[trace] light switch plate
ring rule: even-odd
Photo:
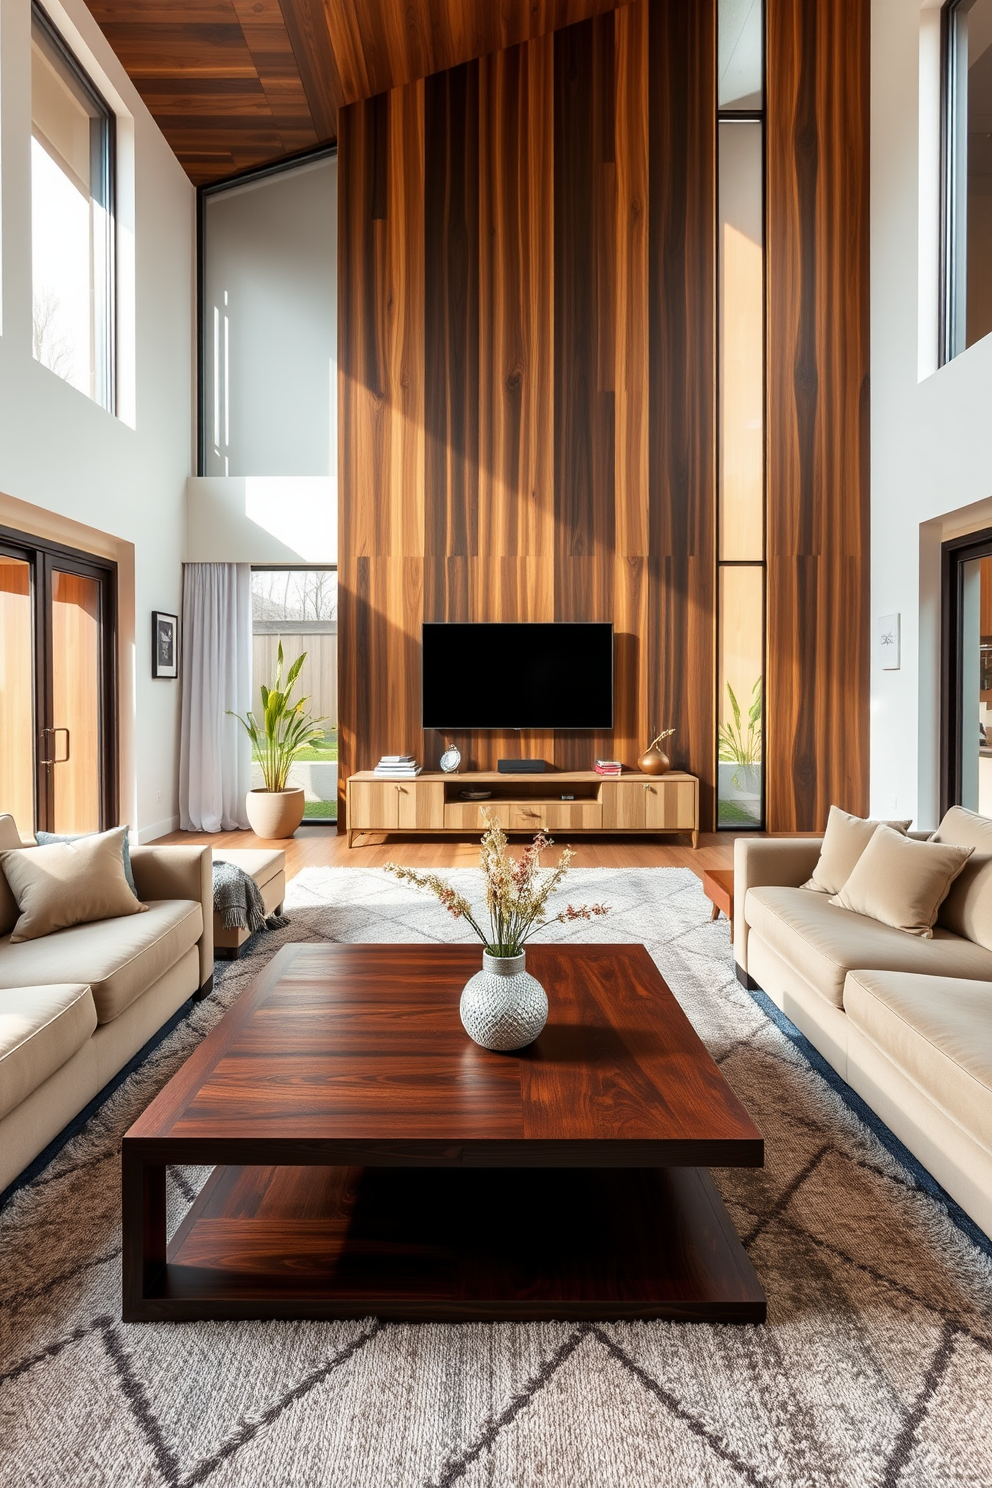
[[[876,658],[882,670],[898,670],[901,666],[901,613],[893,613],[876,617],[874,635]]]

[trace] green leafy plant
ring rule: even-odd
[[[292,694],[307,654],[303,652],[291,665],[284,684],[282,678],[284,655],[280,639],[277,654],[277,674],[272,688],[261,685],[261,722],[250,712],[244,717],[228,710],[242,724],[250,738],[254,757],[261,765],[265,791],[278,792],[286,790],[290,768],[299,755],[318,740],[323,740],[325,718],[316,718],[305,709],[310,698],[304,697],[292,702]]]
[[[507,839],[497,820],[487,812],[480,856],[489,921],[488,930],[476,922],[470,902],[443,878],[433,873],[424,873],[389,862],[384,868],[403,881],[434,894],[453,918],[464,919],[492,956],[508,957],[520,954],[529,936],[553,921],[565,924],[607,915],[610,907],[600,903],[567,906],[557,914],[546,913],[549,898],[559,887],[575,854],[569,847],[563,850],[554,869],[541,872],[540,853],[554,844],[542,831],[516,861],[509,855]]]
[[[718,732],[718,757],[720,761],[736,764],[737,768],[732,779],[735,787],[740,788],[742,784],[742,771],[744,767],[760,763],[762,758],[762,680],[759,676],[754,683],[745,727],[742,711],[731,685],[727,684],[732,716],[731,721],[722,725]]]

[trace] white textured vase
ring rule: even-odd
[[[483,951],[483,968],[466,983],[460,999],[460,1015],[464,1028],[472,1040],[486,1049],[505,1052],[522,1048],[534,1041],[545,1025],[548,1015],[548,1000],[544,989],[538,981],[525,970],[525,951],[511,957],[499,957]]]

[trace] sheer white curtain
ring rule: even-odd
[[[248,827],[244,800],[251,783],[251,747],[243,727],[227,710],[243,714],[251,707],[251,570],[248,564],[193,563],[184,565],[182,703],[180,765],[180,816],[182,829],[213,832]]]

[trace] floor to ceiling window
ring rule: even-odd
[[[291,769],[289,785],[304,788],[306,821],[332,822],[337,820],[337,761],[338,757],[337,704],[337,569],[255,567],[252,572],[252,696],[257,704],[261,686],[271,687],[276,676],[280,644],[283,652],[283,677],[300,654],[306,655],[293,698],[308,697],[307,709],[322,722],[323,738],[305,750]],[[260,764],[253,762],[253,787],[262,785]]]
[[[718,826],[723,827],[760,827],[763,822],[763,696],[765,609],[764,492],[764,231],[763,18],[760,0],[718,0],[718,236],[718,700]]]

